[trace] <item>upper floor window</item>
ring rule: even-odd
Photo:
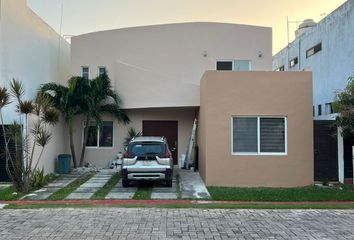
[[[306,51],[306,58],[307,58],[313,55],[322,50],[322,43],[320,43],[311,48]]]
[[[291,68],[295,66],[297,63],[298,65],[298,57],[297,57],[293,58],[293,59],[289,61],[289,67]]]
[[[99,77],[100,76],[104,74],[106,74],[106,67],[99,67],[98,69],[99,73]]]
[[[322,106],[320,103],[318,106],[318,116],[321,116],[322,114]]]
[[[250,71],[251,69],[251,61],[247,60],[218,60],[216,63],[216,70],[220,70],[237,71]]]
[[[334,113],[332,103],[326,103],[325,106],[325,113],[328,114],[333,114]]]
[[[84,66],[83,68],[82,66],[82,77],[86,79],[89,79],[89,67]]]
[[[274,70],[276,71],[285,71],[285,66],[284,65],[280,67],[276,69]]]

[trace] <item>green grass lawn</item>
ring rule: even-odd
[[[143,182],[139,183],[138,189],[135,193],[133,197],[133,199],[138,200],[149,200],[151,199],[151,195],[153,187],[153,182]]]
[[[93,172],[92,172],[90,173],[85,174],[71,183],[67,186],[63,188],[62,188],[48,197],[47,200],[61,200],[65,199],[68,195],[74,191],[81,185],[87,181],[93,176],[96,174]]]
[[[22,197],[26,195],[25,193],[21,193],[16,191],[16,190],[13,186],[9,186],[11,187],[8,187],[0,189],[0,200],[5,201],[18,200]],[[45,176],[43,184],[46,185],[58,178],[59,177],[55,174],[49,174]],[[40,187],[35,187],[34,189],[32,186],[29,192],[29,193],[39,189],[43,186],[38,186]]]
[[[333,187],[327,187],[311,186],[295,188],[250,188],[228,187],[208,187],[209,192],[213,200],[223,200],[246,201],[280,201],[284,202],[297,201],[354,201],[354,191],[352,186],[344,185],[340,185]]]
[[[93,200],[98,200],[105,199],[106,195],[114,188],[119,181],[120,179],[120,175],[119,173],[115,173],[117,174],[113,175],[111,179],[100,189],[90,198]]]

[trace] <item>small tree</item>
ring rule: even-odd
[[[10,85],[10,92],[9,94],[6,88],[0,88],[0,112],[3,135],[5,143],[5,148],[6,170],[16,189],[21,192],[28,192],[34,172],[37,168],[45,147],[49,142],[51,138],[51,134],[47,129],[47,124],[55,124],[58,120],[58,114],[51,104],[50,100],[41,94],[38,94],[35,101],[27,100],[23,100],[24,92],[23,84],[19,81],[13,79]],[[21,116],[24,116],[24,122],[22,123],[15,122],[7,127],[5,127],[2,113],[2,109],[10,103],[10,94],[15,100],[17,111]],[[34,114],[37,116],[37,120],[32,129],[28,129],[28,118],[30,114]],[[36,160],[34,153],[37,145],[42,148],[40,153]],[[33,144],[30,148],[30,137],[33,137]]]
[[[347,138],[354,137],[354,74],[348,78],[348,83],[346,87],[342,92],[338,92],[336,95],[333,105],[334,110],[338,113],[336,120],[337,125],[342,128],[342,134],[344,138]],[[353,186],[354,184],[354,163],[353,165]]]
[[[335,101],[334,101],[333,105],[334,111],[338,113],[336,120],[337,125],[341,127],[342,129],[342,134],[345,138],[354,136],[354,75],[348,78],[348,83],[346,87],[343,91],[339,92],[336,93]]]

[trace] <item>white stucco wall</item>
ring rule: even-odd
[[[9,81],[13,78],[21,80],[24,84],[26,94],[25,99],[33,99],[40,84],[48,82],[60,82],[64,83],[70,76],[70,45],[62,38],[28,7],[25,0],[0,0],[0,19],[0,86],[8,86]],[[6,124],[18,119],[17,115],[14,112],[14,105],[5,109],[4,115]]]
[[[81,66],[89,66],[91,79],[97,76],[99,66],[105,66],[116,89],[124,101],[123,108],[178,107],[199,106],[199,90],[200,80],[205,70],[216,70],[216,60],[229,60],[233,59],[246,60],[251,60],[252,70],[271,70],[272,48],[272,35],[271,28],[233,24],[215,23],[181,23],[179,24],[172,24],[138,27],[91,33],[72,38],[71,70],[74,75],[81,75]],[[260,51],[263,57],[259,57]]]
[[[24,99],[34,99],[37,91],[41,84],[49,82],[65,83],[70,78],[70,46],[67,42],[28,7],[25,0],[0,0],[0,86],[4,86],[9,87],[9,82],[13,77],[23,82],[25,90],[25,94]],[[54,126],[49,126],[53,136],[51,142],[45,150],[39,164],[39,168],[44,168],[46,173],[53,172],[55,159],[59,153],[67,153],[68,148],[66,138],[66,129],[63,121]],[[15,103],[4,109],[3,113],[5,124],[12,123],[14,120],[19,121],[19,117],[15,110]],[[40,147],[37,147],[35,158],[39,155]],[[32,127],[32,116],[29,122],[29,127]]]
[[[349,0],[320,22],[309,31],[274,56],[273,61],[273,68],[274,70],[283,65],[285,66],[285,71],[296,71],[309,70],[313,72],[313,87],[314,93],[313,95],[316,114],[316,119],[318,114],[318,105],[322,104],[322,114],[325,114],[325,104],[333,102],[336,91],[341,90],[346,86],[348,77],[354,73],[354,0]],[[306,58],[306,51],[315,45],[322,42],[322,50],[309,58]],[[288,61],[299,55],[299,64],[289,70]],[[323,120],[323,116],[318,118]]]

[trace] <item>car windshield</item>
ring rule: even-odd
[[[165,150],[165,148],[164,144],[160,143],[134,143],[129,146],[129,151],[130,155],[137,156],[154,155],[158,155],[162,154]]]

